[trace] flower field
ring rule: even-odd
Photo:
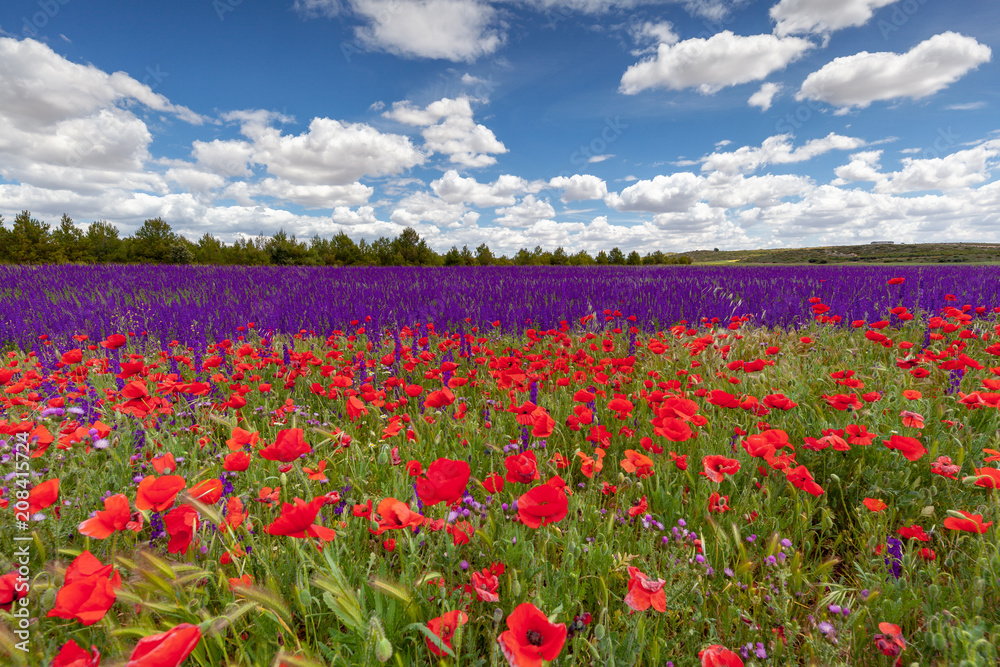
[[[0,506],[0,662],[18,665],[94,666],[347,665],[996,665],[1000,640],[1000,270],[993,268],[856,267],[597,269],[355,269],[44,267],[0,266],[0,454],[4,477]]]

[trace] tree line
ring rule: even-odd
[[[96,220],[84,231],[65,213],[55,228],[23,211],[14,218],[9,230],[0,214],[0,262],[20,264],[97,263],[146,264],[274,265],[329,266],[474,266],[509,265],[634,265],[690,264],[692,260],[686,256],[655,251],[642,256],[635,250],[626,255],[618,246],[593,256],[583,250],[571,255],[562,246],[548,252],[537,245],[533,251],[523,247],[511,257],[496,256],[484,242],[472,251],[465,245],[460,251],[456,245],[443,254],[435,252],[414,229],[407,227],[395,238],[381,237],[370,243],[364,239],[356,243],[342,231],[328,240],[317,235],[307,242],[288,235],[283,229],[271,236],[261,235],[226,244],[207,232],[195,243],[177,233],[161,218],[146,219],[132,236],[122,237],[115,224]]]

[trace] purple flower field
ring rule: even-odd
[[[726,323],[733,317],[750,316],[753,323],[769,327],[795,328],[812,320],[808,299],[817,296],[845,321],[882,317],[888,309],[901,304],[912,311],[937,312],[946,305],[993,306],[1000,303],[1000,268],[993,266],[931,267],[924,266],[806,267],[674,267],[646,268],[576,267],[384,268],[158,267],[97,266],[0,266],[0,344],[31,348],[42,334],[58,344],[81,332],[97,339],[122,331],[144,332],[156,340],[198,345],[234,335],[237,327],[253,320],[259,330],[290,334],[305,329],[321,333],[348,328],[355,319],[376,328],[432,322],[441,330],[455,331],[495,323],[505,332],[551,328],[608,309],[636,318],[635,326],[644,330],[667,327],[683,320],[693,324],[709,317]],[[903,285],[886,286],[892,277],[905,277]],[[949,294],[959,295],[960,303],[948,299]]]

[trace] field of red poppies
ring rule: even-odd
[[[0,367],[0,456],[5,474],[0,502],[0,662],[53,666],[395,665],[996,665],[1000,640],[1000,541],[997,537],[1000,442],[1000,304],[962,304],[960,294],[941,312],[909,312],[904,306],[847,324],[817,296],[804,314],[813,324],[794,330],[754,326],[749,316],[647,331],[627,312],[606,309],[550,329],[516,333],[469,321],[461,334],[422,326],[376,329],[362,319],[344,330],[278,335],[247,322],[204,350],[121,331],[98,340],[79,333],[68,346],[41,339],[35,351],[9,350]]]

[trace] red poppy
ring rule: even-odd
[[[462,521],[448,525],[447,532],[452,535],[454,545],[458,546],[469,543],[471,537],[475,531],[474,525],[467,521]]]
[[[644,514],[648,511],[648,502],[645,495],[641,497],[640,501],[628,510],[628,515],[633,518]],[[609,485],[611,489],[610,495],[612,495],[617,491],[616,487]],[[607,492],[605,495],[609,495]]]
[[[210,479],[199,483],[187,491],[188,495],[193,499],[205,505],[213,505],[219,501],[222,495],[223,489],[223,483],[218,479]]]
[[[866,508],[873,512],[879,512],[887,508],[888,506],[886,503],[879,499],[869,498],[865,498],[863,502]]]
[[[234,452],[243,450],[246,447],[251,447],[257,443],[259,439],[259,432],[251,432],[238,427],[234,427],[231,432],[231,438],[226,440],[227,447]]]
[[[915,438],[906,436],[892,435],[889,440],[883,440],[884,445],[888,448],[898,450],[910,461],[915,461],[920,459],[927,451],[921,443]]]
[[[138,486],[135,507],[140,510],[152,510],[158,512],[162,512],[173,505],[177,495],[186,484],[183,477],[171,475],[156,477],[151,475],[145,477]]]
[[[926,542],[931,540],[930,536],[925,533],[923,528],[919,525],[915,524],[908,527],[905,526],[898,529],[897,532],[903,537],[909,539],[914,539]]]
[[[223,462],[223,466],[224,470],[232,472],[239,472],[247,470],[251,462],[251,455],[244,451],[233,452],[226,456]]]
[[[977,477],[975,485],[989,489],[995,489],[1000,488],[1000,469],[988,467],[982,468],[974,468]]]
[[[507,470],[505,481],[512,483],[530,484],[531,482],[540,478],[540,474],[537,469],[537,462],[534,452],[530,450],[518,455],[511,455],[506,458],[504,464]]]
[[[168,548],[168,553],[186,553],[190,545],[198,525],[198,513],[191,505],[182,505],[173,509],[164,516],[164,524],[166,531],[170,537]]]
[[[728,511],[730,508],[728,504],[729,502],[729,496],[720,496],[719,492],[714,492],[709,496],[708,507],[710,513],[720,513]]]
[[[877,649],[884,655],[891,657],[897,657],[906,646],[906,642],[902,635],[901,628],[897,625],[885,622],[880,622],[879,627],[881,633],[875,634],[874,639]]]
[[[970,513],[959,509],[958,512],[964,518],[959,518],[951,516],[944,519],[944,527],[952,530],[970,532],[980,534],[984,534],[994,522],[983,523],[983,515]]]
[[[336,535],[335,531],[314,523],[316,517],[320,509],[325,503],[324,497],[315,498],[308,503],[297,497],[293,499],[294,504],[283,503],[280,516],[267,527],[267,532],[271,535],[288,536],[298,538],[315,537],[324,541],[332,541]]]
[[[862,446],[871,444],[873,440],[876,436],[868,431],[865,425],[849,424],[845,429],[845,433],[849,444]]]
[[[468,618],[467,614],[459,610],[453,610],[429,621],[427,625],[429,630],[440,639],[441,642],[450,650],[453,648],[451,643],[458,628],[468,622]],[[438,647],[429,637],[424,637],[428,648],[434,655],[446,657],[447,653]]]
[[[84,625],[92,625],[102,619],[116,600],[116,589],[121,587],[120,575],[110,565],[104,566],[89,551],[85,551],[73,561],[67,570],[64,584],[57,593],[55,604],[46,616],[78,621]]]
[[[310,480],[325,483],[329,481],[325,473],[325,470],[328,464],[327,460],[323,458],[318,464],[316,469],[304,466],[303,467],[303,472],[307,475]]]
[[[903,425],[919,429],[924,428],[924,417],[918,413],[906,410],[900,412]]]
[[[6,611],[10,611],[14,602],[27,596],[30,588],[30,583],[15,570],[0,577],[0,609]]]
[[[559,522],[568,515],[568,500],[565,493],[549,484],[543,484],[533,488],[521,496],[518,500],[518,513],[521,520],[526,526],[536,529],[544,525]]]
[[[817,497],[823,494],[824,490],[815,482],[813,476],[803,464],[786,472],[788,481],[797,488]]]
[[[473,572],[471,577],[472,581],[472,586],[478,600],[485,602],[499,602],[498,590],[499,586],[499,581],[498,577],[487,569],[485,569],[481,572]]]
[[[425,406],[432,409],[440,409],[448,406],[454,403],[456,397],[447,387],[443,387],[442,389],[430,392],[425,400]]]
[[[275,442],[260,450],[260,455],[267,460],[278,461],[285,463],[291,463],[300,457],[313,451],[310,445],[304,441],[304,434],[302,428],[280,430],[277,436]]]
[[[725,474],[734,474],[740,470],[740,465],[739,461],[719,455],[708,455],[703,458],[704,472],[698,473],[707,477],[712,481],[720,484],[724,479]]]
[[[382,500],[377,507],[376,512],[381,518],[375,534],[379,535],[388,530],[411,528],[415,528],[423,524],[425,517],[409,509],[409,505],[394,498],[389,497]]]
[[[406,466],[407,474],[412,477],[418,477],[422,475],[423,471],[421,463],[419,461],[411,460],[413,461],[408,461]]]
[[[464,461],[439,458],[428,466],[425,476],[416,480],[416,488],[418,496],[425,506],[432,506],[438,503],[443,502],[449,506],[461,500],[471,473],[469,464]]]
[[[560,654],[567,636],[567,629],[564,623],[554,624],[549,621],[545,614],[531,603],[522,603],[516,607],[506,620],[509,629],[502,633],[498,638],[501,649],[509,664],[521,667],[541,667],[543,660],[552,661]]]
[[[50,667],[99,667],[101,655],[98,649],[92,645],[89,652],[80,647],[74,640],[70,639],[63,646],[52,662]]]
[[[501,492],[503,488],[504,484],[503,478],[499,475],[495,473],[492,473],[485,478],[482,483],[484,488],[489,494],[493,495]]]
[[[603,459],[605,455],[605,450],[601,448],[595,448],[595,458],[588,456],[582,452],[577,452],[578,457],[581,459],[581,471],[584,476],[591,478],[603,468]]]
[[[688,455],[679,455],[672,451],[668,453],[670,460],[674,462],[677,469],[682,471],[687,470],[687,459]]]
[[[953,464],[951,458],[947,456],[940,456],[931,463],[931,472],[951,479],[957,479],[957,474],[960,470],[961,466]]]
[[[225,522],[219,527],[224,531],[231,528],[233,529],[237,528],[242,524],[246,517],[242,500],[237,496],[231,496],[227,502]]]
[[[197,646],[201,638],[200,626],[184,623],[178,625],[166,632],[145,637],[139,641],[132,653],[126,667],[178,667],[190,654]]]
[[[106,339],[106,340],[100,343],[101,347],[112,350],[117,349],[123,346],[127,343],[127,339],[124,335],[118,334],[111,334]]]
[[[633,610],[638,611],[644,611],[651,606],[656,610],[662,612],[666,612],[666,599],[664,587],[666,581],[662,579],[652,579],[635,567],[629,566],[628,571],[630,578],[628,585],[628,591],[624,599],[625,604]]]
[[[123,494],[117,494],[104,499],[105,510],[97,512],[95,516],[80,523],[77,528],[81,534],[98,539],[105,539],[117,531],[130,529],[138,532],[141,528],[141,522],[131,522],[131,508],[127,497]]]
[[[698,656],[701,660],[701,667],[743,667],[744,664],[738,655],[720,645],[710,645],[698,653]]]
[[[918,554],[920,558],[926,561],[932,561],[936,560],[936,554],[933,549],[925,547],[921,548]]]
[[[32,488],[28,495],[29,508],[28,513],[32,515],[50,506],[56,502],[58,498],[59,488],[59,478],[54,478],[41,483]]]
[[[648,457],[634,450],[629,449],[625,451],[626,459],[620,462],[620,466],[627,472],[634,472],[639,479],[652,476],[654,474],[653,465],[653,461]]]

